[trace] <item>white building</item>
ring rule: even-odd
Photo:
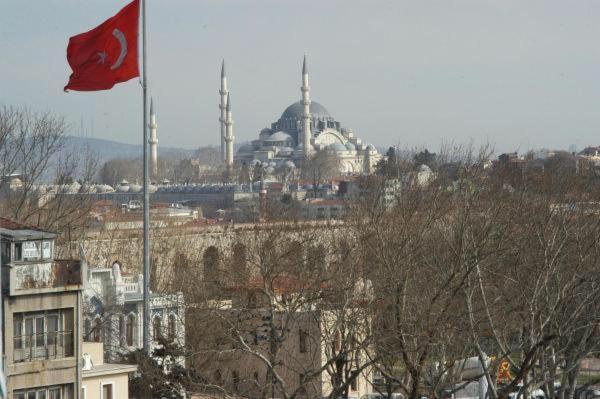
[[[84,294],[84,341],[103,342],[105,347],[105,357],[110,360],[117,358],[121,354],[143,347],[143,275],[128,275],[117,260],[110,268],[90,268],[88,275],[88,281]],[[182,293],[172,294],[160,294],[151,292],[150,299],[151,327],[151,349],[156,348],[160,337],[176,343],[180,346],[185,346],[185,307]],[[179,363],[183,365],[183,357]]]

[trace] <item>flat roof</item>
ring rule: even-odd
[[[106,375],[119,374],[123,374],[137,371],[138,367],[137,365],[123,364],[116,364],[107,363],[95,366],[90,370],[82,370],[82,377],[90,377]]]

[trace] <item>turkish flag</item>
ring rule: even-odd
[[[134,0],[126,6],[114,16],[90,31],[71,37],[67,49],[67,59],[73,72],[64,90],[90,91],[111,89],[117,83],[123,82],[139,76],[138,59],[138,36],[139,0]]]

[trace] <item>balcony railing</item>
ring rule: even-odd
[[[33,263],[17,263],[13,264],[10,270],[10,295],[28,294],[33,291],[42,292],[45,290],[61,288],[66,290],[71,289],[80,289],[83,279],[81,262],[76,260],[56,260],[51,262]]]
[[[14,362],[25,362],[37,360],[59,359],[73,356],[73,331],[56,331],[37,334],[22,335],[13,337],[14,349]]]

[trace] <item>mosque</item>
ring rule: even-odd
[[[302,71],[301,100],[290,105],[286,108],[279,119],[260,131],[258,139],[240,147],[234,157],[233,148],[233,123],[231,111],[230,93],[228,87],[224,61],[221,70],[221,88],[219,92],[221,99],[219,106],[221,113],[219,120],[221,127],[221,157],[228,167],[244,163],[251,165],[259,162],[274,167],[286,167],[293,168],[301,165],[304,160],[309,159],[315,152],[329,150],[336,154],[340,161],[339,174],[368,174],[373,172],[375,165],[382,157],[373,145],[366,143],[354,135],[352,129],[345,127],[330,114],[324,106],[310,99],[309,77],[306,57],[304,57]]]

